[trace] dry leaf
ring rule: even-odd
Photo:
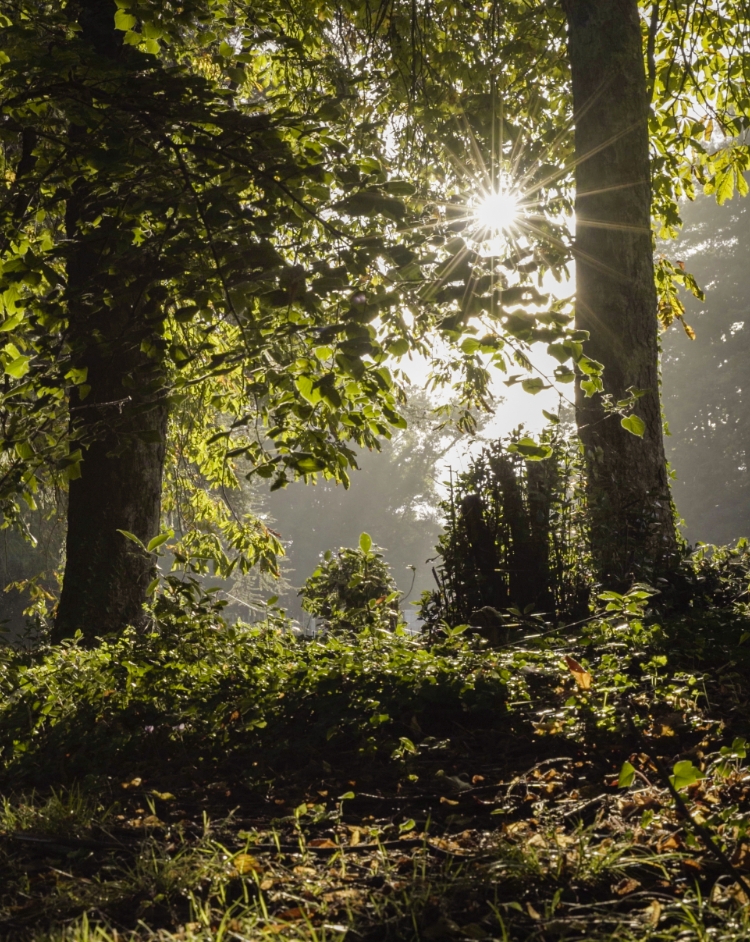
[[[337,848],[339,845],[327,838],[317,838],[309,841],[307,845],[311,847],[326,848]]]
[[[672,835],[657,844],[657,849],[659,853],[669,850],[679,850],[682,846],[681,842]]]
[[[144,817],[141,824],[145,827],[158,827],[163,826],[163,822],[155,815],[149,815]]]
[[[293,907],[276,914],[276,917],[280,919],[291,920],[303,919],[304,914],[300,907]]]
[[[440,803],[451,806],[455,806],[459,804],[459,802],[454,800],[449,799],[445,797],[440,797]]]
[[[661,904],[657,899],[653,899],[643,914],[648,925],[655,926],[658,924],[662,910]]]
[[[262,867],[258,860],[249,854],[242,853],[233,858],[232,862],[237,874],[242,875],[253,872],[262,872]]]
[[[639,881],[633,878],[625,878],[612,887],[612,891],[619,896],[624,896],[636,890],[641,884]]]
[[[586,690],[591,688],[593,679],[591,674],[578,662],[570,656],[566,654],[565,659],[566,663],[577,684],[581,689]]]

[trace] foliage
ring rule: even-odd
[[[440,531],[437,506],[440,499],[439,484],[446,455],[462,436],[453,423],[434,413],[434,403],[424,391],[411,386],[401,411],[407,422],[407,429],[397,429],[379,452],[358,452],[357,459],[359,470],[347,491],[329,480],[308,488],[295,487],[268,495],[267,506],[276,521],[274,526],[284,538],[288,564],[294,568],[299,588],[303,579],[316,568],[324,551],[337,546],[356,546],[361,531],[370,533],[375,543],[383,547],[395,579],[403,595],[402,604],[408,604],[433,583],[429,560]],[[300,603],[295,595],[284,598],[288,611],[296,610]],[[479,414],[476,421],[481,424],[485,417]]]
[[[505,697],[506,674],[461,641],[428,649],[402,632],[367,627],[353,637],[339,634],[307,642],[296,640],[284,615],[271,610],[268,620],[252,625],[226,625],[221,616],[227,603],[201,591],[198,583],[167,577],[165,591],[156,598],[154,629],[141,635],[131,631],[90,651],[72,643],[26,651],[4,648],[1,662],[0,755],[7,774],[21,779],[65,766],[68,776],[127,774],[148,769],[212,769],[261,752],[268,761],[297,763],[327,747],[371,754],[390,754],[415,711],[434,712],[435,719],[450,710],[499,708]]]
[[[450,497],[441,504],[447,527],[437,546],[441,561],[437,574],[439,589],[423,599],[423,613],[431,624],[440,618],[451,624],[476,623],[481,609],[500,617],[500,610],[512,608],[516,613],[545,611],[577,618],[586,611],[591,578],[586,555],[585,502],[583,493],[581,453],[575,441],[568,441],[556,425],[542,435],[539,446],[529,445],[519,430],[506,441],[492,443],[476,457],[467,471],[452,479]],[[544,449],[545,458],[537,461],[526,456],[532,451]]]
[[[31,0],[2,21],[0,91],[3,103],[2,299],[4,316],[3,466],[0,493],[7,520],[18,514],[20,495],[30,504],[39,488],[78,474],[85,449],[101,423],[117,424],[113,410],[92,421],[88,367],[92,341],[139,349],[146,359],[130,379],[144,410],[166,397],[171,409],[166,512],[181,514],[193,533],[213,529],[212,538],[199,537],[198,556],[218,546],[218,532],[232,547],[243,570],[259,561],[269,567],[278,546],[255,520],[235,522],[200,498],[201,489],[236,485],[237,459],[249,461],[249,472],[280,486],[293,478],[323,474],[345,483],[355,460],[351,444],[373,447],[403,422],[398,412],[399,390],[385,360],[397,360],[413,347],[426,351],[426,334],[439,321],[452,339],[469,344],[452,359],[467,370],[467,398],[484,398],[482,355],[506,363],[501,327],[475,339],[463,298],[469,282],[475,311],[496,305],[479,256],[466,257],[461,238],[428,237],[432,209],[386,160],[382,118],[375,120],[371,98],[341,93],[342,82],[356,88],[345,51],[312,10],[266,4],[247,8],[197,3],[171,10],[158,3],[119,8],[114,22],[123,43],[113,58],[106,43],[94,55],[60,6]],[[512,312],[525,303],[548,304],[535,288],[509,288],[501,309],[521,347],[529,340],[565,341],[570,316],[553,305],[537,325]],[[79,253],[105,246],[107,260],[84,290],[70,276]]]
[[[304,610],[330,627],[352,629],[383,627],[395,628],[399,620],[398,601],[400,594],[382,554],[373,549],[372,538],[366,533],[361,533],[358,548],[341,548],[335,553],[326,551],[319,566],[306,581],[301,591]]]
[[[749,622],[741,600],[729,606],[705,595],[654,624],[654,590],[608,593],[584,632],[556,631],[517,639],[511,648],[495,651],[459,630],[436,641],[375,629],[299,642],[278,613],[256,627],[224,625],[221,607],[191,584],[171,580],[148,635],[127,634],[90,651],[72,644],[2,652],[0,728],[4,801],[0,811],[0,861],[6,878],[0,903],[0,932],[16,939],[39,938],[42,925],[72,941],[122,939],[214,938],[220,926],[251,939],[273,933],[283,939],[316,939],[351,928],[368,939],[499,937],[515,940],[560,930],[594,939],[635,938],[633,926],[658,940],[746,937],[747,918],[740,887],[733,885],[674,802],[652,759],[660,756],[689,810],[741,869],[747,862],[747,743],[737,726],[748,722],[746,687],[750,654],[739,641]],[[715,568],[717,584],[747,585],[748,563],[740,549],[693,560],[697,580]]]

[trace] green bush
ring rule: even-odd
[[[313,616],[324,620],[330,627],[357,630],[369,627],[395,627],[399,619],[398,601],[400,594],[382,554],[373,550],[371,537],[364,532],[360,537],[358,548],[342,548],[336,553],[327,550],[320,565],[306,581],[301,592],[304,610]]]
[[[478,711],[500,724],[504,720],[508,671],[460,636],[429,648],[403,632],[368,627],[357,633],[331,633],[311,641],[295,640],[285,614],[272,610],[264,623],[227,625],[221,617],[221,606],[199,592],[197,585],[168,585],[157,605],[159,617],[148,634],[129,631],[92,649],[76,641],[32,650],[0,648],[0,774],[8,786],[62,784],[100,776],[212,774],[222,766],[236,776],[255,762],[278,769],[341,753],[389,757],[417,715],[427,732],[438,731],[442,721]]]

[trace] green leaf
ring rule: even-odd
[[[550,343],[547,348],[547,352],[562,364],[563,364],[571,358],[571,351],[561,343]]]
[[[414,819],[409,818],[401,823],[399,826],[399,833],[405,833],[414,830],[416,826],[416,823]]]
[[[549,388],[539,376],[522,380],[521,385],[525,392],[535,395],[544,389]]]
[[[555,368],[555,377],[558,382],[565,383],[572,383],[575,379],[575,374],[571,369],[560,367]]]
[[[413,195],[416,191],[416,187],[412,184],[406,181],[396,180],[391,180],[385,184],[384,189],[390,194],[397,196],[408,196]]]
[[[684,760],[676,763],[673,768],[673,774],[669,779],[673,787],[677,790],[686,788],[703,778],[703,773],[688,760]]]
[[[637,415],[634,413],[621,419],[621,426],[630,433],[638,437],[643,437],[646,427],[644,421]]]
[[[121,533],[125,537],[129,540],[135,543],[140,548],[146,552],[148,552],[147,547],[143,543],[136,535],[129,531],[117,528],[117,532]]]
[[[735,174],[734,168],[730,166],[720,175],[717,175],[716,184],[716,199],[718,204],[722,205],[728,200],[732,198],[734,192]]]
[[[386,349],[389,354],[395,356],[400,357],[406,354],[409,350],[409,341],[405,338],[398,338],[389,344]]]
[[[542,410],[543,415],[545,416],[552,425],[560,425],[560,420],[559,416],[546,410]]]
[[[364,532],[360,534],[359,543],[359,548],[363,553],[368,554],[372,548],[373,542],[371,537],[368,533]]]
[[[582,380],[580,384],[581,390],[585,393],[586,397],[591,397],[598,392],[601,392],[603,388],[601,380],[598,376],[587,380]]]
[[[20,355],[5,366],[5,373],[16,379],[22,378],[29,370],[29,362],[31,358],[28,356]]]
[[[314,406],[321,401],[322,395],[319,389],[315,388],[313,380],[309,377],[305,375],[297,377],[295,384],[301,395],[309,402]]]
[[[121,9],[115,13],[114,24],[116,29],[123,31],[131,30],[137,21],[136,17]]]
[[[23,321],[24,317],[23,310],[7,318],[0,326],[0,332],[7,332],[14,329],[16,327]]]
[[[467,337],[462,341],[461,346],[462,351],[468,355],[475,353],[481,346],[480,342],[476,339],[471,337]]]
[[[635,776],[635,769],[629,761],[625,761],[621,768],[618,779],[618,787],[623,788],[628,788],[633,783]]]
[[[531,437],[525,437],[509,446],[508,451],[519,453],[528,460],[543,460],[549,457],[553,451],[548,445],[536,443]]]
[[[577,361],[577,365],[582,372],[590,376],[596,376],[600,375],[603,369],[602,364],[585,356],[581,356]]]
[[[306,474],[314,473],[323,470],[325,467],[325,462],[322,460],[311,455],[299,457],[294,463],[294,467],[299,473]]]
[[[151,552],[174,536],[174,530],[171,529],[162,533],[151,539],[147,546],[147,551]]]
[[[400,737],[400,742],[404,750],[413,754],[417,754],[419,750],[413,742],[409,738],[405,737]]]

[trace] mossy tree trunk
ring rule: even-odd
[[[578,386],[576,399],[577,425],[587,454],[588,494],[593,556],[603,583],[620,588],[635,579],[651,579],[674,563],[678,547],[665,459],[659,389],[657,302],[654,279],[648,127],[649,107],[641,27],[636,0],[562,0],[568,23],[568,44],[574,99],[576,170],[576,326],[591,333],[584,352],[604,365],[604,386],[614,402],[627,398],[630,390],[644,391],[634,410],[646,426],[640,438],[621,427],[619,415],[605,412],[600,395],[588,399]]]

